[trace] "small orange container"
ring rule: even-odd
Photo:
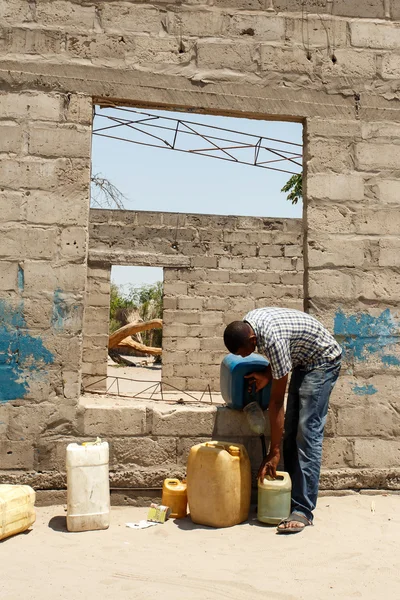
[[[171,509],[170,518],[175,518],[177,519],[186,517],[187,513],[187,490],[186,481],[177,479],[170,478],[164,480],[162,494],[162,505],[167,506]]]

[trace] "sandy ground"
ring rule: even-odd
[[[198,401],[209,404],[211,401],[215,404],[224,404],[221,395],[215,392],[210,393],[204,389],[199,391],[190,392],[186,393],[172,388],[164,383],[162,395],[158,384],[161,380],[161,365],[153,364],[153,358],[143,359],[125,356],[124,358],[135,363],[138,366],[129,366],[117,365],[109,358],[107,373],[107,389],[109,394],[145,399],[160,400],[165,399],[169,401],[182,401],[189,403]]]
[[[293,536],[278,536],[273,528],[262,525],[252,518],[246,523],[232,528],[216,530],[193,525],[189,518],[142,530],[131,530],[124,525],[145,518],[146,508],[117,507],[112,509],[112,525],[108,531],[77,533],[68,533],[65,529],[64,507],[38,508],[36,524],[30,532],[0,542],[0,600],[30,599],[35,600],[218,600],[322,600],[334,598],[343,600],[356,598],[396,600],[400,597],[399,582],[400,496],[379,496],[353,495],[345,497],[321,497],[316,514],[316,526]]]

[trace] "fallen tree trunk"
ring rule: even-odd
[[[158,328],[162,328],[162,319],[156,319],[149,321],[135,324],[129,323],[116,331],[109,336],[108,348],[111,349],[116,348],[121,342],[126,340],[126,338],[137,333],[148,330]],[[142,345],[144,348],[148,347]]]
[[[140,343],[136,341],[131,338],[126,338],[120,342],[116,348],[117,350],[122,351],[125,349],[128,350],[135,350],[144,354],[155,356],[160,356],[162,353],[162,349],[157,347],[150,347]]]

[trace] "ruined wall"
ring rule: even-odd
[[[107,427],[101,427],[101,414],[94,408],[77,407],[80,386],[83,310],[86,276],[91,105],[94,101],[169,108],[217,114],[303,121],[305,125],[305,262],[307,307],[340,337],[346,351],[346,364],[332,400],[331,420],[325,450],[323,484],[329,487],[400,487],[398,304],[400,297],[398,260],[400,165],[400,8],[397,0],[267,0],[212,0],[207,5],[188,3],[85,2],[1,0],[0,5],[0,164],[1,236],[0,240],[1,344],[0,468],[2,480],[32,480],[36,486],[64,486],[60,472],[66,440],[103,430],[118,437],[119,428],[129,440],[119,412],[109,413]],[[143,458],[131,452],[131,474]],[[140,435],[157,434],[141,421]],[[181,431],[186,417],[178,416],[175,431]],[[135,478],[129,474],[118,479],[127,485]],[[155,477],[156,465],[146,481],[148,486]],[[123,469],[123,454],[115,469]],[[59,447],[58,460],[51,458]]]
[[[212,390],[219,390],[219,365],[226,352],[222,337],[225,326],[233,320],[242,318],[247,311],[266,305],[285,306],[303,310],[302,220],[125,211],[90,209],[88,292],[85,315],[83,368],[85,388],[95,383],[106,384],[100,380],[106,375],[107,358],[109,289],[110,265],[164,266],[163,359],[162,378],[165,383],[184,390],[204,390],[209,383]]]

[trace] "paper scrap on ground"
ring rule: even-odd
[[[133,529],[142,529],[154,526],[160,524],[156,522],[150,522],[146,520],[142,520],[137,523],[126,523],[126,526]]]

